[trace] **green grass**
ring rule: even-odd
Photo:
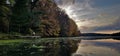
[[[1,33],[0,34],[0,39],[8,39],[9,38],[9,34]]]
[[[17,43],[30,42],[31,40],[18,39],[14,40],[0,40],[0,45],[4,44]]]

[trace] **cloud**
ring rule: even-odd
[[[61,0],[62,5],[61,3],[60,5],[58,1],[58,6],[66,11],[66,12],[69,16],[71,18],[75,21],[79,28],[82,32],[93,32],[97,31],[110,30],[120,30],[120,22],[119,24],[120,20],[120,16],[119,18],[120,14],[119,12],[120,8],[120,4],[118,2],[120,1],[116,0],[115,1],[113,0],[109,0],[111,1],[105,0],[75,0],[75,2],[76,3],[72,4],[73,0]]]
[[[93,33],[100,33],[111,34],[120,32],[120,30],[102,30],[104,31],[99,31]]]
[[[72,4],[71,5],[72,0],[60,0],[64,3],[61,5],[59,5],[59,7],[65,10],[66,10],[67,14],[72,18],[74,19],[78,19],[83,16],[92,15],[90,14],[94,13],[95,9],[94,11],[94,8],[91,7],[91,3],[92,5],[91,0],[76,0],[76,3]],[[70,2],[65,2],[68,1]]]
[[[112,24],[105,26],[95,28],[94,31],[98,31],[105,30],[120,30],[120,18],[119,18],[116,20],[117,21]]]

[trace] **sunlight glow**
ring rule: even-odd
[[[70,18],[72,18],[72,13],[73,11],[69,5],[67,8],[63,8]]]
[[[62,7],[63,11],[64,9],[65,11],[71,19],[73,19],[78,26],[78,28],[82,29],[80,27],[85,25],[86,23],[85,21],[85,23],[80,21],[77,17],[77,15],[73,13],[75,12],[73,11],[71,6],[67,6],[69,7]]]
[[[106,30],[102,31],[98,31],[94,33],[102,33],[107,34],[111,34],[115,33],[120,32],[120,30]]]

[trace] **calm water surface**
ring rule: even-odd
[[[82,40],[81,43],[80,43],[75,55],[73,56],[120,56],[120,40],[106,39],[102,39],[100,40]]]

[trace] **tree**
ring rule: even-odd
[[[5,30],[10,28],[10,32],[14,32],[26,34],[31,34],[31,32],[36,32],[37,35],[44,36],[52,36],[50,37],[57,36],[77,36],[75,35],[79,34],[77,27],[77,26],[74,21],[70,19],[68,15],[66,14],[64,10],[60,9],[56,4],[54,0],[1,0],[0,3],[0,27],[1,25],[0,31],[2,32],[7,31],[9,30]],[[5,2],[8,1],[7,3]],[[10,5],[7,5],[8,4]]]
[[[39,5],[33,8],[33,12],[36,12],[34,11],[39,12],[41,13],[37,14],[38,19],[35,21],[34,22],[32,28],[37,34],[37,35],[44,36],[48,36],[46,37],[51,36],[51,37],[55,36],[59,36],[60,29],[56,14],[56,11],[55,11],[57,7],[55,3],[54,4],[53,0],[40,0],[35,4],[37,5]],[[38,22],[40,23],[37,23]]]
[[[30,13],[30,9],[29,9],[29,2],[30,0],[15,0],[15,3],[12,9],[12,16],[10,21],[12,22],[10,24],[11,25],[11,29],[9,29],[16,32],[23,32],[24,31],[25,32],[24,30],[28,29],[29,26],[29,23],[30,23],[31,17],[30,15],[32,14]],[[23,30],[23,31],[22,31]]]
[[[9,21],[8,16],[8,15],[10,12],[9,6],[6,4],[6,0],[0,0],[0,32],[7,32],[8,31],[9,23],[8,19]]]
[[[6,0],[0,0],[0,16],[3,17],[7,16],[9,14],[7,13],[11,11],[10,10],[7,4],[6,5]]]

